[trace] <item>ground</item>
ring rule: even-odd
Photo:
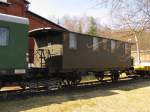
[[[148,79],[139,79],[137,80],[133,80],[118,82],[117,84],[112,83],[101,85],[99,85],[74,89],[72,91],[66,90],[61,91],[44,95],[40,95],[31,97],[31,96],[20,98],[19,96],[19,99],[0,101],[0,112],[150,112],[150,80]]]

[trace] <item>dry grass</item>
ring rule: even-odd
[[[123,84],[118,84],[101,87],[99,86],[94,87],[79,89],[77,90],[67,91],[59,93],[55,93],[55,95],[47,95],[32,97],[25,99],[21,99],[13,101],[8,101],[0,102],[0,112],[150,112],[150,81],[148,80],[135,80],[137,81],[126,82]]]

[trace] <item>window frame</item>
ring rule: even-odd
[[[78,46],[77,48],[77,38],[76,34],[72,33],[69,33],[69,49],[76,50],[77,50]]]
[[[98,50],[100,45],[99,44],[99,38],[97,37],[93,37],[93,45],[92,43],[93,47],[93,51],[94,51]]]
[[[109,41],[110,40],[106,38],[102,38],[102,46],[104,50],[108,51],[109,49],[108,45]]]
[[[124,53],[125,55],[129,54],[129,43],[124,43]]]
[[[111,40],[110,45],[111,53],[114,53],[117,47],[117,41],[115,40]],[[113,45],[113,46],[112,47],[112,45]]]
[[[1,45],[1,44],[0,42],[0,47],[7,47],[9,45],[10,37],[10,28],[4,26],[0,26],[0,30],[1,28],[6,29],[7,29],[8,33],[6,40],[7,38],[6,43],[5,45]]]

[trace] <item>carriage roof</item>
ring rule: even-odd
[[[22,24],[29,24],[29,20],[26,18],[15,16],[4,14],[0,13],[0,21],[11,22]]]

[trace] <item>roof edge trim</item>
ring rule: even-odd
[[[29,24],[29,20],[26,18],[21,17],[17,16],[16,16],[5,14],[0,13],[0,21],[12,22],[22,24],[27,24],[28,25]]]

